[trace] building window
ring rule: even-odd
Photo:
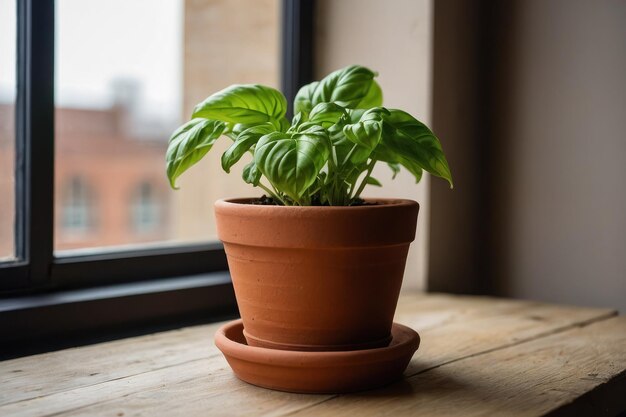
[[[132,229],[137,233],[143,234],[148,233],[152,233],[158,230],[161,223],[161,205],[154,186],[148,182],[142,182],[133,192],[131,204],[131,221]]]
[[[86,234],[94,227],[93,202],[93,192],[88,185],[85,180],[80,177],[72,177],[66,187],[62,208],[62,227],[63,231],[69,234]]]

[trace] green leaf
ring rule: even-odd
[[[369,176],[366,181],[367,184],[375,186],[382,187],[382,183],[380,181],[373,177]]]
[[[301,133],[288,133],[276,132],[263,136],[256,145],[254,160],[258,168],[262,173],[277,189],[286,194],[295,201],[299,201],[306,191],[315,181],[316,177],[327,161],[330,154],[330,142],[324,129],[317,126]]]
[[[296,114],[292,120],[292,126],[286,131],[289,133],[296,133],[296,132],[300,133],[315,127],[319,124],[308,121],[308,115],[301,112]]]
[[[350,184],[355,184],[364,171],[367,169],[367,163],[365,162],[360,162],[362,163],[354,164],[352,168],[349,172],[345,177],[345,181]]]
[[[186,123],[174,132],[169,141],[166,156],[166,170],[169,181],[172,188],[176,189],[175,181],[183,172],[196,163],[209,151],[214,143],[220,136],[226,127],[224,123],[219,121],[202,119],[196,118]]]
[[[391,162],[387,162],[387,164],[391,170],[392,172],[392,179],[395,179],[397,175],[400,171],[400,165],[397,163]]]
[[[276,127],[278,131],[285,132],[289,129],[291,125],[287,118],[283,116],[283,117],[278,120],[277,122],[275,121],[271,121]]]
[[[289,130],[287,131],[296,131],[301,124],[307,121],[306,115],[304,113],[300,112],[299,111],[292,119],[291,126]]]
[[[399,170],[399,165],[401,165],[413,175],[417,184],[421,179],[423,172],[423,170],[421,166],[411,159],[405,157],[386,146],[384,142],[384,132],[381,142],[372,154],[372,158],[380,161],[387,162],[388,166],[394,171],[393,179],[397,173],[394,169],[394,167]]]
[[[381,146],[375,150],[378,154],[383,153],[388,157],[382,161],[400,163],[415,175],[419,182],[417,167],[421,168],[434,175],[446,179],[453,186],[451,173],[440,143],[438,139],[429,128],[404,111],[393,109],[389,109],[390,113],[384,117]]]
[[[298,92],[294,101],[295,112],[310,113],[317,104],[334,102],[343,107],[350,108],[366,108],[382,105],[382,91],[374,79],[377,74],[368,68],[356,65],[352,65],[333,72],[320,81],[303,86]]]
[[[309,130],[313,128],[320,127],[318,124],[311,122],[307,121],[302,123],[298,125],[296,129],[292,129],[291,132],[294,133],[301,133],[305,131]]]
[[[377,82],[373,81],[371,86],[366,95],[359,103],[356,108],[367,109],[382,106],[383,102],[383,94],[381,88]]]
[[[367,160],[372,152],[372,150],[355,144],[346,138],[344,134],[341,131],[331,136],[331,142],[339,165],[343,165],[345,163],[349,163],[353,165],[357,165]]]
[[[345,109],[346,113],[346,117],[340,120],[340,122],[335,125],[331,126],[328,130],[330,134],[332,144],[335,150],[335,154],[337,158],[337,163],[341,165],[345,162],[349,162],[354,165],[357,165],[367,160],[372,152],[371,149],[357,145],[353,142],[347,139],[342,129],[348,124],[353,124],[358,123],[360,119],[367,110],[361,109]],[[345,159],[350,155],[349,160]]]
[[[344,126],[343,132],[347,139],[354,143],[370,150],[370,153],[377,146],[381,139],[382,130],[383,116],[389,113],[385,108],[374,108],[364,112],[358,122]]]
[[[262,174],[258,169],[254,161],[252,161],[245,166],[243,170],[242,177],[245,182],[254,186],[258,186],[261,178]]]
[[[338,123],[341,118],[346,115],[345,109],[341,106],[335,103],[320,103],[313,108],[309,116],[309,122],[317,124],[324,128],[328,128]]]
[[[234,124],[256,124],[271,121],[281,126],[287,107],[286,99],[278,90],[265,86],[253,84],[233,85],[212,95],[195,107],[192,117],[216,120]]]
[[[321,82],[315,81],[300,88],[294,99],[294,113],[300,113],[309,114],[313,107],[319,103],[315,102],[314,104],[314,98],[315,92]]]
[[[226,131],[225,132],[228,136],[234,140],[244,131],[249,128],[256,126],[258,124],[243,124],[239,123],[235,124],[226,123],[227,127]]]
[[[235,141],[222,155],[221,160],[222,167],[228,174],[233,165],[240,160],[243,155],[254,145],[255,145],[262,136],[276,131],[275,126],[270,123],[265,123],[251,127],[241,132]]]
[[[360,120],[363,115],[367,110],[365,109],[348,109],[346,110],[348,117],[349,123],[352,124],[356,123]]]

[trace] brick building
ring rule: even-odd
[[[56,120],[55,211],[55,249],[59,250],[146,242],[165,239],[169,235],[170,195],[164,172],[164,155],[168,131],[160,140],[133,136],[129,131],[126,121],[128,113],[122,108],[115,106],[109,109],[95,110],[63,108],[57,109]],[[12,174],[14,153],[11,142],[3,139],[0,143],[0,163],[3,174],[0,184],[0,253],[10,253],[10,239],[5,238],[12,232],[14,198]],[[0,107],[0,134],[4,138],[13,136],[12,122],[13,112],[6,104]]]

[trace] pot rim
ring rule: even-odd
[[[359,206],[279,206],[244,204],[251,199],[237,198],[216,201],[214,210],[217,220],[217,230],[220,240],[225,243],[235,243],[250,246],[293,248],[353,248],[369,246],[389,246],[409,243],[414,241],[419,204],[413,200],[395,199],[369,199],[384,204]]]
[[[314,210],[333,211],[356,210],[379,210],[391,207],[420,205],[419,203],[411,199],[393,198],[364,198],[364,202],[374,202],[379,204],[352,206],[291,206],[273,205],[251,204],[248,202],[258,199],[258,197],[241,197],[239,198],[229,198],[219,199],[215,202],[215,206],[230,207],[247,207],[253,210],[258,208],[262,208],[266,210]]]

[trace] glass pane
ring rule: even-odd
[[[230,140],[222,138],[202,162],[183,175],[179,182],[180,190],[171,190],[166,182],[164,157],[168,139],[173,130],[188,118],[195,104],[214,92],[234,83],[260,83],[277,87],[279,83],[279,30],[280,0],[246,0],[228,1],[206,0],[110,0],[103,2],[88,0],[57,0],[56,105],[55,250],[83,249],[128,245],[215,240],[215,232],[212,205],[217,198],[261,194],[240,181],[244,161],[229,176],[221,170],[220,156]]]
[[[0,0],[0,262],[15,258],[14,236],[15,230],[15,143],[14,108],[16,93],[16,4],[15,0]]]

